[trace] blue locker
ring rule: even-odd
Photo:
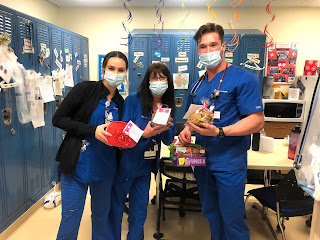
[[[2,110],[2,114],[4,114],[4,110],[7,114],[9,109],[11,109],[11,123],[8,121],[5,127],[5,125],[2,116],[1,123],[1,129],[2,142],[1,140],[2,148],[3,159],[4,179],[5,186],[4,194],[6,205],[7,213],[7,217],[15,213],[19,208],[23,207],[25,200],[24,160],[22,152],[22,128],[17,116],[15,100],[15,92],[13,88],[9,88],[1,91],[0,96],[0,109]],[[14,149],[13,146],[17,146]]]
[[[150,64],[154,62],[160,61],[166,64],[170,71],[171,73],[172,69],[172,64],[173,58],[172,60],[170,54],[171,56],[170,50],[172,45],[171,42],[171,38],[166,35],[164,36],[161,35],[161,38],[159,39],[156,38],[156,35],[151,35],[151,62]]]
[[[225,54],[225,58],[228,62],[237,66],[240,66],[240,47],[241,37],[239,34],[239,41],[238,45],[231,45],[233,46],[228,45],[229,43],[230,45],[233,38],[233,35],[230,33],[226,33],[224,36],[224,43],[225,41],[227,45],[226,47]]]
[[[7,9],[1,6],[0,7],[0,34],[5,32],[9,34],[11,37],[11,43],[9,46],[13,47],[14,50],[15,48],[15,44],[13,37],[15,34],[15,30],[13,27],[13,18],[14,14]]]
[[[80,83],[82,80],[82,69],[80,64],[78,68],[77,67],[78,63],[77,60],[80,61],[82,53],[81,44],[81,40],[80,36],[76,35],[75,34],[73,38],[74,40],[74,53],[72,53],[72,60],[71,62],[73,66],[73,73],[75,84]]]
[[[60,28],[56,27],[52,27],[52,48],[51,61],[53,66],[52,70],[57,70],[59,67],[55,64],[56,58],[61,64],[60,52],[62,52],[63,48],[63,44],[62,31]],[[54,128],[54,139],[55,145],[54,152],[56,153],[62,141],[62,136],[64,135],[64,131],[58,128]],[[55,98],[56,100],[54,108],[54,113],[58,107],[59,107],[61,102],[62,102],[63,98],[62,96],[56,96]],[[58,180],[59,176],[58,169],[58,164],[55,160],[54,162],[55,166],[54,167],[54,180]],[[58,54],[58,58],[54,53],[55,48]]]
[[[25,174],[26,184],[26,192],[27,199],[33,198],[41,189],[41,158],[39,136],[39,130],[33,128],[32,123],[27,123],[22,126],[23,132],[23,140],[25,165],[26,170]],[[35,33],[34,28],[35,24],[34,19],[26,15],[18,13],[16,25],[18,34],[16,36],[17,47],[15,52],[18,56],[18,60],[27,70],[31,69],[35,69],[35,55],[30,48],[34,47],[35,41]],[[34,203],[33,199],[31,202]]]
[[[83,37],[82,38],[82,58],[79,60],[81,60],[82,76],[82,81],[86,81],[90,80],[89,77],[89,46],[88,39]]]
[[[73,37],[71,33],[72,32],[67,31],[63,31],[62,35],[63,37],[63,48],[62,52],[63,62],[63,68],[66,69],[66,64],[70,63],[70,52],[72,55],[73,51]],[[70,87],[65,87],[64,93],[64,97],[67,95],[70,90]],[[69,62],[66,61],[69,60]]]
[[[260,60],[259,67],[262,67],[261,68],[265,66],[265,53],[266,49],[262,47],[266,41],[266,37],[263,33],[258,30],[250,29],[247,30],[242,30],[243,32],[241,39],[241,49],[240,62],[243,63],[247,61],[249,57],[251,57],[256,58]],[[258,77],[260,81],[261,90],[262,92],[264,70],[253,70],[243,67],[244,68],[255,73]]]
[[[198,79],[193,69],[195,64],[194,60],[194,56],[196,49],[195,50],[194,40],[190,37],[186,37],[190,34],[186,33],[179,36],[175,36],[172,38],[174,42],[172,52],[173,69],[171,73],[174,74],[179,74],[175,75],[177,79],[173,78],[175,86],[178,87],[181,82],[188,85],[187,89],[175,89],[176,116],[176,122],[186,122],[182,119],[185,113],[186,105],[189,93],[191,89],[192,83]],[[185,67],[186,70],[181,70],[182,67]],[[181,73],[181,77],[178,75]],[[184,74],[188,74],[188,78],[186,75]]]
[[[45,122],[45,126],[40,128],[41,136],[41,150],[42,154],[43,170],[43,176],[42,183],[43,188],[49,185],[51,188],[51,183],[54,178],[54,170],[55,164],[54,160],[55,158],[55,154],[54,131],[55,131],[52,125],[52,117],[55,110],[55,102],[44,103],[44,111],[45,113],[44,118]],[[50,56],[45,57],[43,65],[40,62],[40,58],[43,54],[44,48],[50,51],[50,55],[53,54],[51,46],[51,38],[50,40],[51,29],[50,25],[48,25],[42,22],[36,22],[36,31],[37,47],[36,54],[38,57],[37,67],[37,71],[43,74],[51,75],[51,60]]]
[[[136,92],[138,88],[144,77],[147,68],[151,63],[151,59],[149,55],[150,53],[149,48],[150,50],[149,44],[150,36],[139,36],[135,37],[134,31],[133,34],[133,42],[129,47],[129,93]],[[134,62],[136,59],[136,63]]]

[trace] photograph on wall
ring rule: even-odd
[[[274,42],[268,49],[267,73],[267,76],[273,76],[275,82],[285,82],[292,83],[294,79],[295,75],[296,62],[298,49],[298,43],[288,42]]]
[[[173,77],[174,89],[188,89],[189,81],[189,73],[183,73],[179,72],[181,73],[173,73]]]

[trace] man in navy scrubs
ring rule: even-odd
[[[214,120],[212,124],[204,124],[203,129],[189,122],[179,136],[180,143],[188,143],[191,139],[191,131],[196,131],[196,143],[200,144],[208,149],[207,162],[207,167],[196,167],[194,173],[197,181],[202,208],[202,214],[208,219],[211,231],[211,239],[246,240],[250,238],[248,227],[245,221],[244,193],[246,181],[247,159],[247,151],[250,146],[250,134],[260,131],[264,125],[263,107],[258,78],[251,72],[230,64],[225,60],[224,55],[226,44],[223,40],[224,32],[222,27],[213,23],[209,23],[200,27],[194,37],[197,44],[197,52],[201,62],[206,68],[206,73],[193,86],[189,96],[187,107],[191,104],[202,104],[203,99],[207,100],[209,105],[214,105]]]

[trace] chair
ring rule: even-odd
[[[162,157],[160,164],[160,179],[159,183],[157,187],[159,190],[158,218],[157,221],[157,231],[154,235],[154,238],[160,239],[164,236],[160,231],[160,220],[161,212],[162,210],[163,221],[165,221],[165,209],[178,211],[180,216],[183,217],[185,216],[185,211],[190,211],[201,212],[201,205],[198,192],[197,184],[191,167],[181,167],[175,166],[171,160],[166,157]],[[167,177],[164,190],[162,186],[163,176]]]
[[[282,239],[285,240],[285,233],[284,218],[288,219],[290,217],[301,216],[305,215],[312,214],[313,208],[313,198],[305,193],[300,187],[297,183],[294,170],[292,168],[284,177],[279,183],[274,186],[264,187],[250,190],[248,193],[249,194],[245,201],[247,201],[249,196],[254,196],[262,205],[262,209],[258,206],[257,210],[259,210],[261,214],[263,220],[265,220],[272,233],[274,239],[278,239],[264,208],[269,208],[276,212],[277,220],[277,229],[281,231]]]

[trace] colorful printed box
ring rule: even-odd
[[[186,156],[173,156],[173,163],[177,166],[206,166],[206,157],[199,157],[195,156],[191,158],[192,157]]]

